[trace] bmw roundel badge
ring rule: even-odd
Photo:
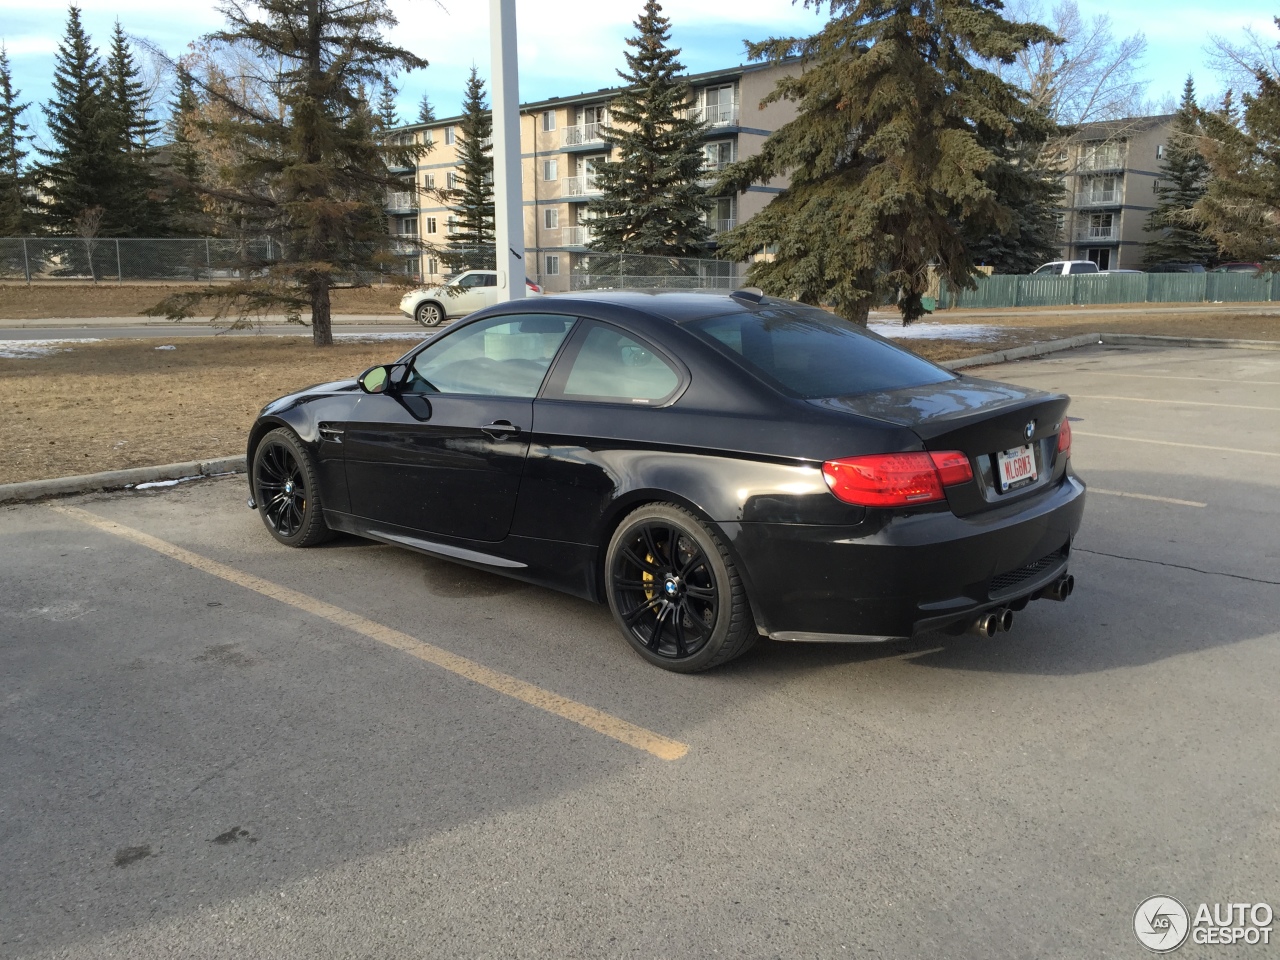
[[[1025,427],[1024,432],[1025,437],[1027,440],[1031,440],[1034,434],[1036,425],[1035,419],[1028,421]]]

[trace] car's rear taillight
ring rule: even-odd
[[[1071,446],[1072,438],[1071,429],[1068,418],[1064,417],[1059,429],[1057,449],[1059,458],[1069,458],[1071,451]]]
[[[823,473],[831,492],[844,502],[865,506],[882,507],[904,506],[937,501],[945,498],[944,488],[971,480],[973,475],[969,458],[961,451],[947,451],[872,455],[827,461],[823,465]]]
[[[528,289],[535,293],[542,293],[542,288],[537,284],[532,281],[527,279],[526,284]]]

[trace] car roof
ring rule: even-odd
[[[554,296],[556,306],[587,305],[605,305],[627,308],[678,323],[749,309],[754,303],[737,300],[728,292],[713,290],[654,290],[628,290],[584,291]],[[761,305],[784,307],[793,307],[798,305],[788,300],[766,298]]]

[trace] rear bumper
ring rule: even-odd
[[[759,628],[776,639],[802,641],[838,640],[872,642],[904,637],[965,622],[985,610],[1012,605],[1018,607],[1068,570],[1071,544],[1081,524],[1085,497],[1085,485],[1071,474],[1031,499],[963,519],[946,510],[895,515],[869,511],[867,521],[856,526],[736,523],[727,530],[743,569]]]

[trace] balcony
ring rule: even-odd
[[[418,209],[418,203],[416,193],[409,191],[389,192],[386,196],[386,208],[388,212],[411,212]]]
[[[705,163],[697,178],[700,185],[707,186],[715,182],[728,165],[734,161],[731,160],[727,161],[722,161]]]
[[[422,252],[422,248],[417,242],[417,237],[406,237],[392,240],[391,249],[392,254],[398,256],[417,256]]]
[[[736,225],[736,219],[712,219],[707,221],[712,230],[713,235],[719,235],[733,229]]]
[[[1108,226],[1086,226],[1078,228],[1075,233],[1075,242],[1080,244],[1097,243],[1110,243],[1120,241],[1120,228],[1118,223]]]
[[[576,247],[588,247],[595,241],[595,233],[589,226],[583,225],[576,225],[568,228],[566,245]]]
[[[737,104],[727,104],[723,105],[713,105],[705,107],[690,108],[687,112],[688,118],[708,124],[711,128],[737,126],[739,119],[739,109]]]
[[[602,193],[597,182],[597,177],[594,173],[579,176],[567,177],[563,179],[563,196],[570,198],[585,198],[598,196]]]
[[[604,144],[603,129],[605,124],[598,122],[588,123],[564,127],[561,131],[561,146],[566,147],[573,147],[591,145],[600,145]]]
[[[1123,190],[1118,184],[1113,190],[1088,190],[1080,191],[1075,194],[1074,206],[1082,208],[1091,207],[1119,206],[1123,204]]]
[[[1106,149],[1095,151],[1083,151],[1075,168],[1077,172],[1093,172],[1122,170],[1125,166],[1127,151],[1122,149]]]

